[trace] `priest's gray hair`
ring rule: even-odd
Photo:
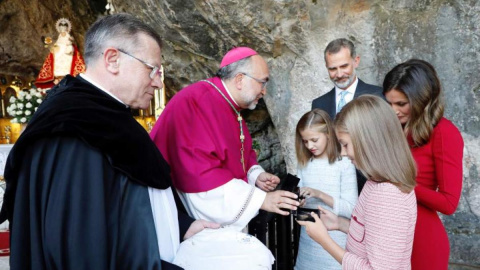
[[[223,80],[228,80],[233,78],[239,73],[247,73],[250,71],[251,67],[251,56],[248,57],[235,62],[221,68],[217,71],[216,76],[222,79]]]
[[[104,49],[108,47],[113,47],[125,50],[126,51],[131,52],[140,50],[142,46],[139,41],[139,34],[142,33],[152,38],[156,41],[160,48],[162,47],[162,41],[159,35],[153,28],[132,15],[125,13],[117,13],[119,14],[108,15],[99,19],[90,27],[85,36],[84,53],[85,62],[87,67],[98,59],[102,54]]]

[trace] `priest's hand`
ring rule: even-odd
[[[291,214],[285,209],[296,210],[300,203],[296,199],[299,197],[294,193],[290,192],[281,190],[276,191],[267,193],[264,201],[261,207],[261,209],[266,211],[271,212],[277,213],[285,216]]]
[[[201,232],[203,229],[207,228],[216,229],[220,228],[221,225],[217,223],[211,222],[205,220],[199,219],[200,220],[195,220],[190,226],[185,234],[183,239],[185,240],[189,238],[197,233]]]
[[[256,186],[266,192],[273,191],[276,187],[280,181],[280,179],[275,175],[265,172],[261,172],[258,176],[256,180]]]

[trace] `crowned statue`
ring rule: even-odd
[[[71,23],[67,18],[62,18],[56,21],[56,29],[60,35],[51,49],[49,54],[45,60],[43,65],[35,82],[35,85],[39,88],[50,88],[57,84],[63,77],[69,74],[75,76],[85,71],[85,63],[78,49],[73,42],[73,38],[70,34],[71,28]]]

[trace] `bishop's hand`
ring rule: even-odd
[[[256,180],[256,186],[266,192],[273,191],[279,183],[280,179],[276,176],[272,174],[265,172],[261,172],[258,176]]]
[[[300,203],[296,199],[299,197],[294,193],[290,192],[281,190],[276,190],[278,191],[268,192],[261,207],[262,211],[263,210],[280,214],[285,216],[291,214],[287,210],[296,210]]]

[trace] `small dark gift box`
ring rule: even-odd
[[[311,216],[311,212],[313,212],[317,214],[320,218],[320,211],[317,209],[303,208],[299,208],[295,211],[292,211],[292,214],[296,220],[303,221],[308,221],[315,222],[314,218]]]
[[[276,190],[285,190],[291,192],[295,192],[295,190],[299,187],[297,187],[300,180],[298,177],[289,173],[282,179],[282,180],[277,187]]]

